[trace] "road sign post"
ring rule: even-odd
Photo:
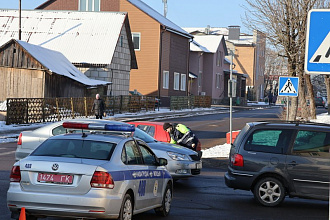
[[[289,96],[294,97],[298,97],[299,79],[299,77],[279,77],[278,95],[281,96],[286,96],[287,98],[287,112],[286,119],[288,122],[289,114]]]

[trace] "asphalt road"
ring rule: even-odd
[[[182,123],[186,125],[193,130],[202,143],[202,149],[206,149],[217,145],[226,143],[226,134],[230,129],[229,113],[223,113],[221,114],[211,114],[200,116],[196,116],[180,118],[163,120],[161,120],[165,122]],[[233,114],[232,127],[233,131],[242,129],[247,122],[255,121],[274,120],[278,120],[278,115],[280,114],[281,108],[277,106],[274,106],[270,108],[260,109],[252,109],[244,110],[246,109],[236,110]]]
[[[329,219],[329,202],[323,201],[299,199],[286,198],[284,202],[280,207],[270,208],[261,206],[254,201],[252,193],[248,191],[243,191],[230,189],[225,186],[223,175],[226,171],[226,165],[227,159],[203,159],[203,169],[201,174],[187,180],[181,180],[177,182],[174,187],[174,197],[171,212],[169,216],[165,218],[156,216],[153,211],[146,212],[135,216],[134,219],[139,220],[159,219],[174,220],[192,220],[209,219],[213,220],[224,219],[265,219],[269,220],[276,219],[286,220],[297,219],[317,219],[324,220]],[[216,114],[214,115],[197,116],[185,118],[167,120],[173,122],[180,122],[185,124],[192,128],[201,140],[203,144],[203,148],[214,146],[225,142],[225,134],[229,129],[228,114]],[[9,186],[9,176],[10,170],[14,161],[14,152],[16,148],[16,143],[0,144],[0,220],[10,220],[10,213],[6,206],[6,193]],[[233,130],[241,129],[247,121],[256,121],[274,119],[278,116],[279,108],[270,108],[268,109],[258,109],[251,111],[241,111],[233,113]],[[45,218],[48,220],[59,220],[59,218]]]

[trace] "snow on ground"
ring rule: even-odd
[[[14,137],[18,135],[14,131],[20,132],[24,126],[24,128],[28,127],[34,129],[32,128],[37,128],[43,126],[45,124],[39,124],[17,125],[5,125],[5,121],[0,121],[0,131],[5,132],[3,131],[9,130],[14,133],[12,137],[8,138],[9,134],[6,134],[7,137],[0,137],[0,143],[14,142],[18,140]],[[224,158],[229,156],[230,144],[223,144],[221,145],[217,145],[208,149],[203,150],[203,154],[202,158],[217,158],[221,157]],[[133,113],[117,114],[114,116],[109,116],[105,118],[109,119],[116,117],[137,116],[144,116],[148,114],[153,114],[164,113],[169,112],[169,109],[161,108],[158,110],[150,112],[137,113]],[[322,113],[324,114],[317,115],[317,119],[310,121],[315,122],[330,124],[330,116],[326,113]],[[268,105],[268,103],[260,102],[258,103],[248,103],[248,105],[259,105],[263,106]],[[199,108],[197,109],[192,109],[188,111],[195,111],[210,110],[210,108]],[[175,113],[184,111],[186,112],[187,110],[176,110],[170,112]],[[0,103],[0,110],[2,106],[6,106]]]
[[[224,144],[222,145],[218,145],[214,147],[204,150],[203,151],[203,158],[208,158],[223,157],[227,157],[229,156],[230,146],[232,145],[228,144]],[[329,113],[325,113],[317,115],[317,119],[311,120],[313,122],[321,123],[330,124],[330,115],[327,114]]]

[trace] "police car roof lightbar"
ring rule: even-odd
[[[115,131],[129,132],[133,132],[135,131],[135,127],[134,125],[126,124],[101,124],[83,123],[67,122],[63,122],[63,127],[66,128],[77,129],[96,130]]]

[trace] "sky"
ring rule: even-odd
[[[168,9],[167,18],[176,24],[181,27],[207,27],[208,24],[212,27],[227,27],[231,25],[237,25],[241,26],[241,32],[252,34],[242,25],[242,19],[246,13],[242,6],[246,4],[245,0],[171,0],[167,0],[168,4]],[[33,9],[45,2],[47,0],[21,0],[22,9]],[[17,9],[19,8],[19,0],[0,0],[0,8]],[[164,12],[162,0],[142,0],[161,14]]]

